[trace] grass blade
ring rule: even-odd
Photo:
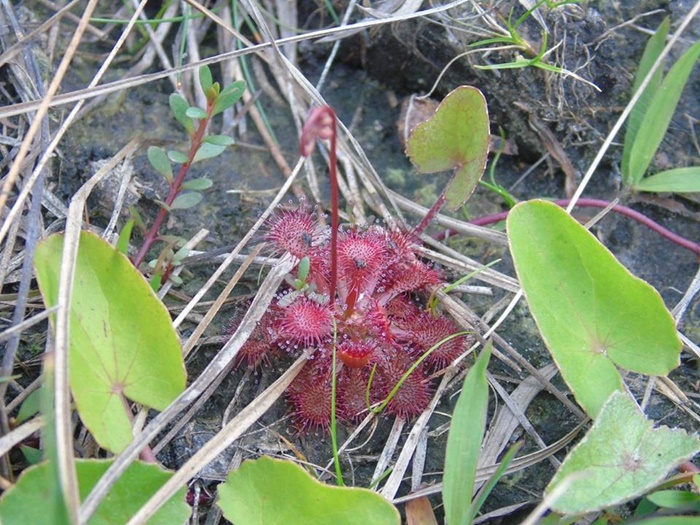
[[[443,481],[443,496],[446,520],[449,525],[468,524],[470,520],[470,504],[473,492],[477,463],[484,432],[488,402],[488,385],[485,373],[493,345],[489,342],[466,377],[462,390],[454,410],[450,432],[448,436]]]
[[[644,116],[630,153],[629,166],[629,172],[633,180],[639,180],[650,164],[666,132],[684,87],[693,68],[700,55],[700,41],[698,41],[674,64],[662,82],[658,90],[651,99],[649,107]]]
[[[663,68],[659,67],[653,76],[651,81],[638,101],[630,114],[625,135],[621,166],[623,181],[626,185],[635,185],[642,178],[643,173],[632,173],[629,169],[631,151],[650,101],[657,91],[662,79]],[[639,87],[664,48],[670,25],[669,18],[665,18],[655,33],[648,41],[640,63],[632,90],[632,94],[636,93]]]
[[[672,192],[677,193],[700,192],[700,166],[692,166],[694,167],[681,168],[669,170],[645,178],[634,186],[640,191],[657,192]]]

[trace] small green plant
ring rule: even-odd
[[[656,70],[630,115],[624,141],[621,171],[624,185],[634,191],[685,193],[700,191],[700,166],[696,166],[667,170],[647,176],[647,172],[669,126],[683,90],[700,55],[700,40],[683,54],[664,76],[662,66]],[[665,19],[648,42],[641,60],[633,88],[633,93],[637,92],[661,54],[664,48],[670,25],[669,20]]]
[[[232,137],[224,135],[206,135],[206,131],[212,118],[231,107],[240,100],[245,89],[245,83],[239,80],[221,89],[220,83],[214,82],[210,68],[204,65],[199,71],[199,81],[207,102],[204,108],[192,106],[180,95],[175,93],[171,95],[169,101],[171,110],[175,118],[184,128],[189,138],[190,144],[187,154],[174,150],[165,150],[154,145],[148,148],[148,159],[154,169],[164,177],[170,188],[166,200],[158,203],[161,208],[146,235],[141,246],[133,260],[134,266],[139,267],[153,245],[159,238],[159,231],[168,215],[172,210],[192,208],[202,200],[202,191],[211,187],[212,182],[208,177],[184,181],[192,165],[203,160],[215,157],[224,152],[225,148],[235,143]],[[154,277],[159,283],[171,271],[174,261],[172,257],[158,257],[154,270]],[[176,176],[172,165],[179,166]]]
[[[474,65],[475,68],[487,70],[516,69],[530,67],[535,67],[555,73],[570,76],[588,84],[590,83],[574,73],[563,68],[547,62],[548,55],[557,47],[548,50],[548,35],[546,29],[541,32],[542,43],[538,50],[517,31],[524,22],[532,17],[536,10],[545,4],[551,9],[570,4],[577,4],[578,0],[568,0],[557,2],[546,0],[540,0],[513,22],[513,6],[507,18],[503,20],[505,27],[502,34],[472,43],[470,47],[475,48],[486,47],[490,50],[494,46],[507,46],[507,48],[513,48],[521,53],[514,61],[505,63],[485,65]]]

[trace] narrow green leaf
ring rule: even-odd
[[[210,135],[205,137],[203,141],[209,143],[216,145],[225,146],[229,146],[235,144],[235,140],[231,137],[226,135]]]
[[[694,493],[689,491],[677,490],[662,490],[647,495],[646,498],[657,506],[685,511],[693,511],[700,512],[700,495]]]
[[[205,142],[201,144],[194,157],[192,163],[193,164],[200,161],[218,156],[226,150],[226,146],[217,145]]]
[[[35,465],[41,462],[43,458],[42,455],[42,451],[38,449],[24,445],[20,445],[20,449],[25,458],[30,465]]]
[[[653,428],[653,422],[645,418],[635,403],[626,393],[615,391],[603,406],[593,426],[582,440],[568,455],[547,488],[548,493],[566,478],[574,475],[568,488],[552,505],[553,510],[567,514],[579,514],[598,510],[622,503],[643,494],[666,476],[668,472],[700,450],[700,439],[680,429],[670,429],[666,427]]]
[[[41,400],[42,392],[41,388],[39,388],[32,392],[24,401],[21,406],[16,418],[16,423],[21,424],[29,419],[39,412],[41,405]]]
[[[462,391],[456,404],[447,441],[443,481],[443,496],[446,520],[450,525],[470,524],[470,509],[479,454],[484,434],[488,401],[488,383],[485,375],[493,344],[489,341],[464,381]]]
[[[209,90],[213,84],[213,79],[211,71],[209,67],[205,65],[199,68],[199,77],[200,85],[204,93],[208,93]]]
[[[664,375],[679,365],[681,344],[672,318],[657,291],[647,283],[629,273],[595,237],[563,210],[553,203],[542,201],[531,201],[517,204],[508,215],[507,225],[511,254],[530,309],[546,345],[577,400],[590,416],[595,417],[602,405],[612,392],[624,388],[618,367],[645,374]]]
[[[454,168],[454,175],[445,192],[445,197],[449,208],[456,209],[466,201],[475,189],[484,171],[488,154],[489,134],[489,122],[486,102],[481,92],[474,87],[460,86],[446,96],[432,117],[415,128],[408,140],[407,152],[411,161],[421,173],[433,173]]]
[[[183,97],[175,93],[170,95],[169,100],[171,111],[176,119],[185,129],[190,135],[194,134],[194,125],[191,119],[187,117],[186,112],[189,107],[189,105]]]
[[[128,257],[128,248],[132,232],[134,226],[136,221],[132,218],[126,223],[120,232],[116,245],[116,249],[121,253]]]
[[[212,116],[215,116],[236,104],[242,97],[246,86],[244,81],[237,81],[227,86],[217,98],[212,111]]]
[[[645,519],[643,522],[639,522],[639,525],[698,525],[698,518],[690,516],[664,516],[662,517],[658,517]]]
[[[195,119],[205,119],[208,117],[207,113],[204,109],[197,107],[191,106],[186,110],[185,115],[190,118]]]
[[[172,475],[153,464],[133,462],[119,478],[110,490],[109,497],[103,501],[89,521],[88,525],[108,525],[127,522],[139,509]],[[31,524],[56,525],[65,523],[47,511],[45,498],[49,488],[48,465],[44,463],[25,470],[13,487],[5,493],[0,501],[0,521],[5,525],[22,525]],[[184,501],[186,489],[183,487],[165,503],[149,521],[149,525],[168,525],[185,522],[191,514],[191,510]],[[84,500],[98,481],[112,464],[114,460],[91,460],[77,459],[76,463],[80,500]]]
[[[150,146],[147,151],[147,155],[150,163],[160,174],[164,176],[168,183],[172,183],[173,177],[172,167],[165,152],[162,148],[154,146]]]
[[[644,178],[633,187],[638,191],[683,193],[694,192],[700,192],[700,166],[693,166],[691,167],[674,169],[661,172],[651,176]]]
[[[183,183],[182,189],[187,190],[205,190],[213,186],[213,182],[208,178],[204,177],[190,180]]]
[[[629,163],[632,147],[636,139],[642,120],[647,109],[651,98],[657,91],[663,75],[663,65],[656,71],[646,89],[636,104],[629,116],[624,141],[621,166],[621,170],[624,184],[631,187],[640,181],[644,173],[635,174],[629,173]],[[632,95],[636,92],[665,46],[670,24],[668,16],[662,22],[657,30],[648,41],[639,65],[632,90]]]
[[[397,509],[377,493],[367,489],[326,485],[316,480],[305,470],[293,462],[263,457],[253,461],[247,460],[236,470],[229,473],[227,481],[218,487],[219,497],[218,504],[227,520],[240,525],[280,524],[291,525],[354,525],[361,524],[384,525],[399,525],[400,517]]]
[[[163,277],[161,273],[157,273],[153,275],[149,281],[149,285],[151,289],[155,292],[158,292],[162,283],[162,277]]]
[[[186,378],[179,340],[172,326],[169,313],[150,288],[141,274],[124,255],[94,234],[82,231],[76,263],[76,275],[70,312],[70,385],[81,419],[102,447],[116,454],[124,449],[132,439],[130,415],[125,408],[130,400],[162,411],[184,390]],[[37,246],[35,265],[39,287],[47,307],[56,305],[64,236],[56,233]]]
[[[198,192],[193,191],[179,194],[175,199],[170,207],[171,210],[182,209],[188,209],[193,207],[197,205],[203,198],[202,194]]]
[[[522,446],[522,442],[519,442],[510,447],[499,464],[498,467],[479,491],[471,503],[469,514],[469,523],[473,522],[482,506],[497,483],[507,472],[508,468],[515,456]]]
[[[629,174],[633,181],[640,179],[647,170],[668,128],[685,85],[694,66],[700,56],[700,39],[689,50],[685,52],[671,68],[657,91],[651,99],[630,152],[629,165]]]
[[[188,160],[188,156],[181,152],[174,150],[168,150],[167,155],[170,160],[175,163],[180,164],[185,164]]]

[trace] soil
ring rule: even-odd
[[[488,103],[492,133],[500,134],[517,146],[517,155],[501,156],[495,171],[496,179],[518,199],[566,197],[565,178],[559,163],[549,158],[522,180],[521,175],[547,152],[540,135],[531,127],[530,111],[553,134],[570,160],[580,180],[630,96],[633,78],[648,36],[667,15],[675,25],[692,5],[690,1],[654,1],[636,2],[593,2],[553,10],[544,18],[549,30],[548,49],[558,45],[551,60],[599,87],[600,91],[581,81],[535,67],[499,70],[476,69],[477,65],[502,63],[516,58],[511,52],[470,55],[449,65],[432,96],[439,101],[457,85],[473,85],[483,91]],[[421,19],[367,31],[344,39],[323,94],[353,133],[387,186],[423,205],[431,206],[449,175],[417,175],[405,156],[397,129],[401,101],[415,94],[425,94],[454,57],[476,39],[456,21],[440,25]],[[206,250],[234,244],[248,231],[266,205],[268,193],[280,187],[284,179],[251,126],[232,150],[193,169],[192,177],[208,176],[215,182],[198,208],[174,214],[167,231],[188,238],[204,226],[211,232],[200,249]],[[89,163],[110,157],[132,138],[136,130],[170,146],[184,148],[183,135],[167,109],[171,85],[163,81],[134,88],[95,110],[73,127],[54,167],[53,188],[65,203],[90,175]],[[626,218],[609,213],[592,230],[630,271],[653,285],[671,310],[682,296],[698,270],[698,257]],[[226,475],[232,461],[261,454],[289,452],[324,467],[331,455],[330,439],[325,433],[299,434],[290,422],[287,406],[279,401],[237,445],[200,475],[203,484],[211,488]],[[231,398],[240,409],[290,364],[284,360],[258,371],[233,370],[197,417],[160,457],[166,466],[176,469],[218,429]],[[700,240],[700,209],[695,199],[666,194],[662,203],[644,202],[620,188],[621,137],[603,159],[584,195],[607,200],[622,196],[623,202],[689,239]],[[696,130],[700,112],[700,68],[695,68],[652,169],[700,164]],[[509,476],[497,486],[484,507],[484,512],[521,502],[536,502],[555,470],[548,462]],[[520,303],[498,333],[538,368],[551,361],[524,302]],[[546,443],[556,442],[579,423],[552,395],[540,393],[526,414]],[[344,465],[351,483],[366,487],[394,422],[382,418],[367,444]],[[440,481],[446,433],[440,431],[456,401],[455,392],[448,392],[430,423],[428,453],[424,481]],[[140,211],[148,224],[168,188],[153,172],[143,154],[132,160],[141,187]],[[260,98],[288,162],[295,163],[297,147],[296,131],[288,111],[263,94]],[[477,239],[453,238],[450,246],[483,263],[502,258],[496,269],[513,276],[508,250]],[[659,394],[653,395],[646,415],[667,425],[697,431],[700,425]],[[493,193],[480,187],[457,216],[472,218],[505,210],[503,202]],[[239,306],[231,305],[210,330],[210,336],[221,335],[245,307],[245,300],[256,290],[257,269],[235,293]],[[300,46],[302,70],[314,84],[333,44],[305,43]],[[700,383],[697,361],[687,356],[671,377],[694,402]],[[679,328],[692,340],[700,341],[700,301],[693,300]],[[192,266],[181,293],[193,295],[210,273],[210,267]],[[189,375],[195,378],[219,348],[211,344],[200,349],[188,364]],[[494,297],[462,296],[478,315],[484,315],[504,293],[496,290]],[[542,44],[541,27],[529,18],[520,29],[536,50]],[[105,226],[110,210],[98,196],[91,203],[91,222]],[[315,24],[316,2],[301,2],[300,21]],[[684,44],[672,53],[672,60],[700,35],[700,24],[694,23],[685,35]],[[514,381],[523,379],[498,362],[489,369]],[[496,2],[505,18],[512,4],[519,15],[518,2]],[[641,396],[645,384],[630,376],[631,391]],[[511,515],[488,523],[520,523],[520,516]],[[584,221],[596,214],[584,209],[574,215]],[[635,16],[656,10],[661,10],[625,26]],[[338,432],[341,443],[351,430],[344,427]],[[537,449],[527,440],[523,453]],[[81,74],[73,72],[74,83],[80,84]],[[410,483],[405,483],[400,494],[408,493]],[[357,443],[371,436],[366,430]],[[559,378],[554,384],[566,390]],[[512,391],[514,382],[503,384]]]

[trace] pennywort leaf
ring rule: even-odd
[[[360,523],[379,525],[399,525],[400,517],[396,508],[379,494],[367,489],[326,485],[316,480],[304,469],[290,461],[262,457],[253,461],[247,460],[236,470],[230,472],[225,483],[219,485],[219,504],[226,519],[239,525],[280,524],[293,525],[322,525],[331,523],[335,525],[354,525]]]
[[[552,505],[553,510],[566,514],[578,514],[598,510],[627,501],[644,493],[664,478],[669,471],[700,450],[700,439],[680,429],[670,429],[666,427],[653,428],[653,422],[645,418],[632,399],[625,392],[615,391],[602,408],[593,426],[566,458],[547,488],[548,493],[567,477],[575,475],[567,490]]]
[[[460,86],[447,95],[430,119],[416,126],[408,140],[407,152],[411,161],[421,173],[431,173],[453,169],[454,174],[445,192],[445,197],[448,207],[454,210],[463,204],[473,192],[484,171],[488,154],[489,136],[489,122],[486,102],[483,95],[478,89],[468,86]]]
[[[100,446],[114,453],[121,452],[132,440],[131,414],[126,409],[130,400],[162,411],[184,390],[186,377],[179,340],[172,326],[169,312],[150,288],[142,275],[125,256],[98,236],[82,231],[76,262],[76,275],[70,307],[70,386],[80,417]],[[57,304],[59,277],[64,240],[63,234],[55,234],[40,242],[36,249],[35,268],[40,290],[47,308]]]
[[[593,235],[562,209],[552,203],[544,201],[528,201],[516,205],[508,216],[507,225],[511,254],[530,309],[545,343],[576,399],[591,417],[595,417],[614,390],[623,390],[623,379],[617,367],[644,374],[664,376],[679,365],[681,344],[674,322],[657,291],[647,283],[631,274]]]

